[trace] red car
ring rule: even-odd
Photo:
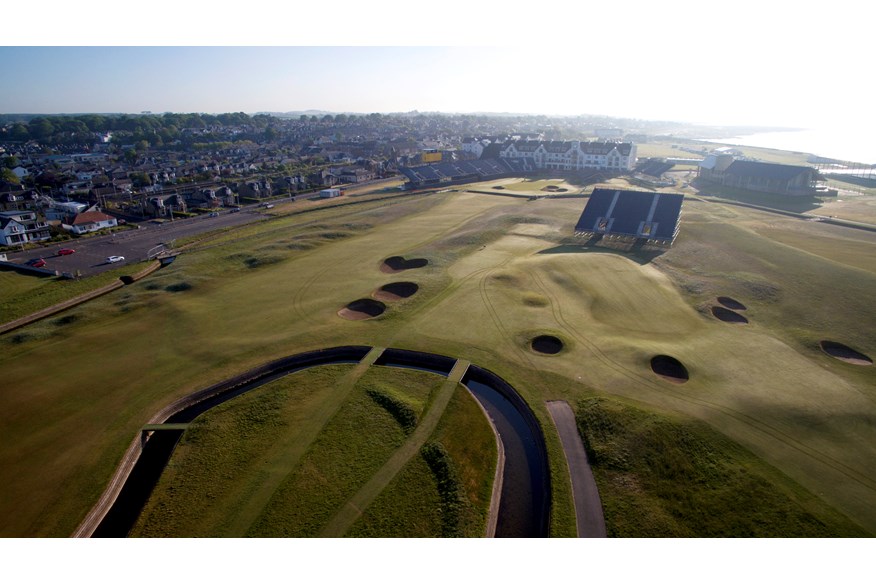
[[[27,265],[34,267],[39,268],[46,266],[46,262],[44,259],[40,258],[35,258],[28,261]]]
[[[58,255],[69,255],[75,253],[75,249],[65,248],[63,249],[58,250]]]

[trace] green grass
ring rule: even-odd
[[[464,358],[501,375],[519,390],[545,428],[551,428],[543,401],[563,398],[571,403],[596,395],[632,400],[647,407],[701,421],[744,447],[873,533],[876,527],[876,367],[855,367],[830,358],[817,348],[818,339],[838,340],[874,357],[873,272],[861,265],[872,252],[873,235],[860,232],[851,240],[843,228],[802,222],[776,229],[766,213],[740,207],[686,201],[679,238],[671,249],[647,256],[600,249],[584,250],[569,236],[585,202],[547,198],[536,201],[458,192],[388,200],[280,217],[205,240],[155,275],[75,310],[82,317],[57,326],[49,319],[0,338],[0,413],[0,470],[8,479],[0,489],[1,535],[69,535],[100,494],[123,452],[141,426],[155,411],[181,396],[275,358],[327,346],[358,344],[421,350]],[[387,305],[384,315],[365,321],[342,321],[337,310],[391,281],[414,281],[421,287],[413,297]],[[568,483],[556,434],[546,430],[553,483],[552,535],[575,532]],[[649,359],[660,352],[677,357],[688,367],[692,379],[682,387],[666,383],[649,371]],[[734,326],[714,320],[707,309],[717,295],[729,295],[748,305],[749,326]],[[395,274],[380,272],[381,261],[392,255],[428,258],[428,266]],[[539,355],[528,348],[535,334],[555,334],[567,342],[559,355]],[[363,406],[405,436],[395,420],[363,393]],[[793,229],[817,235],[810,244],[792,240]],[[276,261],[249,268],[246,258],[271,255]],[[175,292],[166,290],[183,282],[191,288]],[[282,512],[265,525],[278,526]],[[440,439],[456,461],[450,442]]]
[[[861,537],[867,533],[747,451],[700,422],[656,414],[601,397],[578,402],[576,418],[595,476],[604,510],[609,537]]]
[[[486,528],[486,513],[489,506],[494,473],[496,452],[494,435],[483,419],[484,415],[470,394],[459,387],[451,400],[439,425],[425,449],[436,450],[440,448],[451,471],[442,488],[438,485],[440,473],[430,466],[423,453],[411,459],[391,483],[364,512],[346,535],[353,537],[482,537]]]
[[[131,535],[135,537],[198,537],[222,535],[243,536],[230,530],[246,510],[244,503],[254,497],[262,483],[269,482],[271,473],[277,472],[285,475],[296,462],[286,460],[287,448],[281,447],[297,440],[305,440],[312,431],[308,427],[309,421],[338,381],[353,366],[324,366],[295,373],[238,397],[198,417],[184,434]],[[242,518],[244,524],[252,523],[256,518],[250,514]]]
[[[38,277],[11,271],[0,271],[0,323],[6,323],[49,307],[74,297],[91,291],[117,280],[123,275],[132,275],[143,268],[135,266],[108,271],[92,277],[75,280],[58,277]]]
[[[353,366],[325,366],[298,372],[250,392],[200,416],[186,432],[131,535],[141,537],[218,536],[316,536],[347,499],[373,475],[408,433],[389,410],[368,395],[376,389],[422,412],[443,378],[425,372],[374,367],[356,381]],[[351,535],[408,536],[438,536],[451,530],[456,534],[481,534],[489,496],[483,497],[492,477],[495,448],[490,449],[493,434],[476,404],[468,394],[458,389],[436,436],[465,427],[475,441],[462,450],[451,439],[452,451],[460,455],[449,464],[467,479],[464,492],[461,480],[454,522],[450,526],[441,510],[448,503],[424,457],[415,457],[380,496]],[[356,383],[351,394],[322,426],[320,410],[340,391],[345,378]],[[433,518],[432,506],[440,510]],[[429,493],[439,496],[433,502]]]

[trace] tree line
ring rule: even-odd
[[[49,116],[40,114],[25,121],[21,116],[0,116],[0,122],[12,122],[11,126],[2,129],[0,140],[18,142],[36,140],[45,143],[72,144],[92,144],[96,133],[112,132],[118,135],[118,143],[135,143],[144,139],[155,145],[172,142],[183,138],[183,130],[217,127],[249,125],[258,131],[263,131],[272,120],[271,116],[261,114],[253,116],[239,112],[218,114],[186,113],[167,113],[159,115],[146,114],[136,115],[125,114],[115,115],[90,114]]]

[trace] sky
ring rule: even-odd
[[[533,113],[551,115],[588,114],[721,125],[747,125],[837,129],[850,135],[876,131],[869,109],[873,72],[869,9],[853,0],[833,0],[829,5],[808,0],[735,0],[732,4],[679,0],[669,3],[633,0],[624,3],[546,2],[524,6],[462,1],[339,0],[328,6],[282,5],[253,0],[231,10],[219,5],[209,11],[164,0],[119,15],[118,3],[88,0],[77,3],[50,2],[39,24],[6,28],[0,54],[3,63],[0,113],[166,112],[279,112],[309,110],[364,113],[413,111]],[[20,3],[5,22],[33,22],[33,9]],[[82,46],[84,40],[103,46]]]

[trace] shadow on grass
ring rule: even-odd
[[[598,238],[593,244],[594,238],[580,244],[564,244],[537,252],[541,254],[567,254],[606,253],[619,255],[644,266],[665,253],[668,249],[656,248],[645,248],[644,243],[638,242],[629,243],[613,242],[599,243]]]
[[[804,213],[819,208],[823,202],[815,196],[798,196],[767,193],[707,185],[703,185],[699,194],[707,200],[711,197],[719,197],[727,200],[774,209],[798,213]]]

